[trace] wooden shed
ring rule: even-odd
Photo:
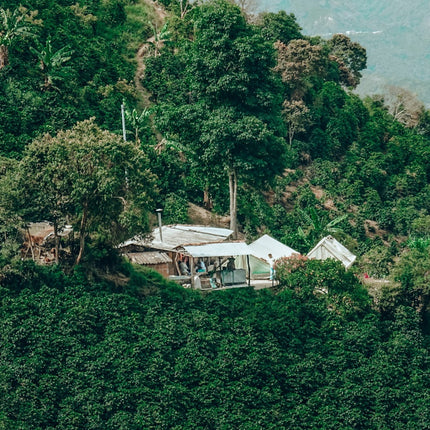
[[[149,251],[150,252],[134,252],[124,253],[125,257],[129,259],[129,261],[135,264],[147,266],[158,272],[163,276],[167,278],[173,269],[173,265],[172,260],[165,252]]]

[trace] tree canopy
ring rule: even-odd
[[[32,142],[27,148],[15,171],[10,171],[15,180],[15,186],[12,190],[10,202],[22,216],[24,221],[48,220],[54,224],[55,232],[66,224],[74,224],[79,235],[79,250],[75,257],[78,264],[83,257],[86,237],[92,232],[106,230],[110,231],[108,244],[113,245],[134,231],[145,231],[147,227],[147,217],[146,212],[152,191],[152,176],[148,170],[147,158],[134,143],[124,142],[119,136],[100,129],[91,119],[78,124],[70,130],[58,133],[55,137],[46,135]],[[56,255],[58,258],[58,242]]]
[[[254,28],[247,23],[237,7],[223,0],[217,0],[202,5],[195,14],[195,38],[177,55],[184,56],[181,62],[185,65],[180,76],[170,77],[167,81],[176,80],[181,81],[180,88],[187,96],[172,100],[170,95],[163,99],[163,81],[160,89],[155,87],[153,81],[148,81],[160,105],[158,124],[161,131],[172,136],[186,147],[186,153],[197,170],[201,172],[209,179],[211,171],[225,172],[229,184],[231,227],[237,234],[237,192],[240,181],[261,185],[281,172],[285,166],[280,116],[280,101],[275,92],[278,84],[271,70],[275,60],[273,47],[263,39]],[[167,72],[164,62],[168,55],[159,59],[163,73]],[[210,183],[204,183],[204,187],[210,187]]]

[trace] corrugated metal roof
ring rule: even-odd
[[[184,250],[190,255],[195,258],[200,257],[222,257],[244,255],[250,255],[251,251],[246,243],[242,242],[223,242],[221,243],[214,243],[202,245],[188,246],[184,246]]]
[[[228,229],[205,226],[187,225],[167,225],[162,227],[162,242],[160,239],[160,233],[159,228],[155,228],[152,233],[152,238],[144,238],[136,236],[120,245],[120,247],[131,245],[146,246],[151,248],[171,251],[180,246],[191,244],[197,244],[221,242],[226,240],[234,231]]]
[[[299,254],[298,252],[280,242],[266,234],[261,237],[249,245],[249,247],[252,251],[251,254],[261,259],[268,261],[268,254],[272,254],[273,259],[278,259],[282,257],[288,257],[294,254]]]
[[[356,258],[356,256],[350,252],[350,251],[331,236],[327,236],[320,241],[307,255],[308,258],[314,258],[320,260],[324,260],[328,258],[333,258],[341,261],[345,268],[349,268],[354,262]]]
[[[172,261],[170,257],[166,253],[160,252],[136,252],[132,253],[128,253],[124,254],[132,263],[144,265],[152,265],[166,263],[171,263]]]
[[[47,238],[51,235],[54,236],[54,228],[53,224],[47,221],[40,222],[30,222],[28,225],[28,230],[32,236],[37,236]],[[57,231],[58,236],[66,236],[72,232],[73,228],[69,225],[67,225],[58,227],[58,233]]]

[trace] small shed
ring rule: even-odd
[[[307,255],[307,257],[319,260],[325,260],[329,258],[335,259],[341,261],[347,270],[355,262],[356,256],[334,238],[331,236],[325,236]]]
[[[40,222],[30,222],[23,233],[24,240],[22,245],[21,252],[22,259],[31,256],[32,259],[42,264],[50,264],[55,262],[55,254],[54,227],[53,223],[46,221]],[[59,237],[66,238],[73,230],[71,225],[58,226],[57,235]],[[60,244],[60,250],[64,251],[62,242]]]
[[[251,253],[249,257],[250,273],[251,279],[265,279],[270,277],[270,263],[269,254],[271,254],[273,261],[283,257],[289,257],[294,254],[299,254],[298,252],[266,234],[255,241],[248,245]],[[236,266],[246,268],[247,264],[243,257],[238,257],[236,260]]]
[[[166,253],[162,252],[130,252],[123,255],[130,261],[135,264],[144,265],[149,267],[155,270],[165,277],[167,278],[172,269],[172,260]]]

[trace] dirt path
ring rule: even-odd
[[[138,93],[140,96],[145,107],[149,107],[150,103],[150,92],[144,88],[141,82],[144,77],[145,69],[144,59],[149,53],[150,43],[154,43],[155,39],[155,36],[152,36],[145,41],[145,42],[141,44],[136,54],[136,62],[137,66],[134,78],[134,82]],[[158,3],[151,0],[143,0],[147,5],[153,9],[154,13],[154,24],[156,28],[160,28],[164,23],[168,15],[164,8],[159,5]]]

